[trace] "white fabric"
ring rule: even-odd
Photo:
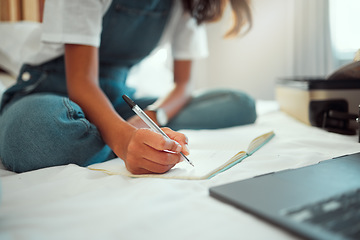
[[[293,37],[294,45],[294,76],[326,76],[332,73],[335,69],[335,60],[331,40],[330,31],[329,0],[319,0],[315,1],[311,0],[304,0],[300,1],[294,1],[294,33]]]
[[[44,19],[42,30],[41,41],[38,47],[39,51],[25,60],[26,63],[35,64],[40,64],[63,54],[64,52],[64,43],[68,43],[89,45],[97,47],[100,45],[100,39],[102,27],[102,18],[111,4],[111,0],[47,0],[45,4]],[[206,57],[208,54],[205,26],[198,26],[189,14],[183,13],[182,5],[180,1],[175,1],[169,22],[164,31],[163,36],[160,41],[160,46],[170,42],[174,44],[172,44],[173,55],[175,59],[194,59]]]
[[[167,30],[162,41],[164,42],[168,41],[167,38],[171,39],[172,52],[174,59],[182,60],[193,59],[198,59],[203,58],[208,56],[208,50],[207,37],[205,27],[205,25],[197,25],[196,20],[189,17],[191,16],[187,13],[179,17],[174,16],[169,23]],[[182,11],[177,11],[176,14],[181,15]],[[176,5],[180,5],[180,1],[176,1]],[[181,9],[179,6],[174,9]]]
[[[210,197],[208,191],[210,187],[275,171],[309,165],[333,157],[360,151],[360,145],[357,141],[357,136],[346,136],[327,132],[318,128],[307,126],[278,111],[275,102],[257,102],[259,117],[256,124],[235,128],[240,137],[244,129],[273,129],[276,135],[270,142],[239,164],[209,180],[192,181],[161,179],[134,179],[122,176],[110,176],[103,173],[72,165],[48,168],[21,174],[17,174],[4,170],[0,170],[1,193],[0,214],[0,239],[50,239],[54,240],[73,239],[124,239],[128,240],[137,239],[204,239],[209,240],[228,239],[267,239],[288,240],[297,238],[247,213],[220,202]]]
[[[0,68],[4,69],[13,76],[17,76],[19,72],[20,68],[24,61],[35,54],[39,52],[41,28],[41,24],[37,22],[28,22],[24,21],[22,22],[0,22]]]
[[[102,27],[101,25],[103,16],[108,9],[112,1],[110,0],[75,0],[77,1],[69,0],[48,0],[45,5],[44,12],[44,19],[42,40],[46,42],[61,43],[59,44],[67,43],[71,43],[89,45],[98,47],[100,44],[100,38]]]
[[[7,74],[0,73],[0,100],[2,97],[2,95],[5,90],[9,87],[15,83],[15,78],[12,77]]]

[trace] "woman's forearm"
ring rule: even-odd
[[[108,99],[99,86],[97,60],[98,56],[98,52],[96,48],[88,46],[76,45],[66,45],[65,50],[66,74],[69,98],[80,106],[83,110],[86,116],[86,118],[96,126],[105,142],[113,149],[118,149],[127,145],[124,141],[129,141],[130,135],[133,131],[128,130],[135,130],[131,125],[127,124],[117,113]],[[122,135],[120,138],[117,133],[121,131]],[[120,152],[124,153],[127,149],[124,149]]]

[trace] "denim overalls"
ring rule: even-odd
[[[103,26],[101,36],[101,44],[99,48],[99,73],[100,85],[115,107],[124,103],[121,96],[127,93],[131,98],[136,91],[126,86],[126,79],[130,68],[147,56],[157,45],[171,11],[172,0],[148,0],[136,1],[114,0],[103,18]],[[46,93],[51,92],[63,96],[67,96],[65,73],[64,56],[62,56],[39,66],[24,65],[21,70],[17,85],[7,90],[3,98],[2,105],[28,95],[36,93]],[[126,110],[130,110],[127,106]]]
[[[0,126],[0,158],[7,169],[17,172],[22,172],[50,166],[63,165],[73,163],[82,166],[104,161],[114,157],[112,151],[103,141],[96,127],[86,119],[82,109],[76,104],[68,99],[67,94],[65,75],[64,57],[62,56],[39,66],[23,65],[16,84],[4,93],[1,105]],[[156,46],[161,36],[171,11],[172,0],[146,0],[140,1],[114,0],[103,18],[103,28],[101,36],[101,44],[99,48],[99,76],[100,86],[121,116],[126,119],[134,114],[120,97],[124,94],[133,97],[135,90],[126,86],[126,79],[130,68],[149,54]],[[227,127],[255,122],[256,116],[254,100],[244,93],[236,91],[216,90],[195,96],[186,108],[182,111],[169,123],[169,127],[176,130],[184,128],[194,129]],[[157,99],[145,98],[135,100],[143,108],[152,103]]]

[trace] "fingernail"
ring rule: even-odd
[[[176,145],[177,145],[176,152],[181,152],[179,151],[183,148],[182,147],[179,143],[175,141]]]
[[[187,144],[185,144],[183,150],[188,154],[190,154],[189,148]]]

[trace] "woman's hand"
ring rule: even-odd
[[[169,139],[149,129],[141,128],[134,131],[131,137],[127,148],[127,152],[125,158],[125,163],[127,168],[131,173],[136,174],[159,173],[164,173],[168,171],[178,163],[183,160],[179,152],[183,152],[187,156],[189,153],[187,145],[187,139],[185,135],[174,131],[168,128],[162,128],[162,130],[171,138]]]

